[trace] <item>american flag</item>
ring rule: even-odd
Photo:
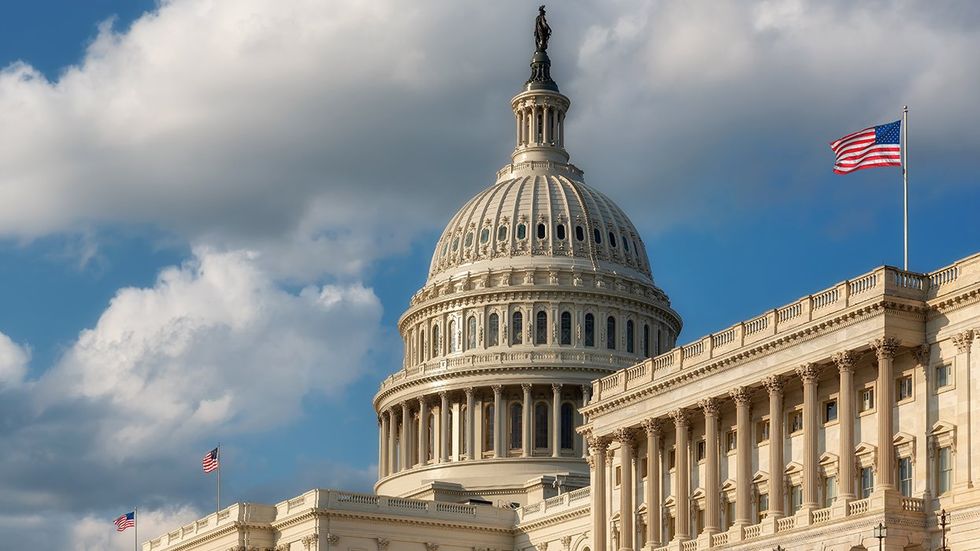
[[[209,473],[217,469],[219,465],[218,448],[214,448],[203,457],[202,463],[203,469],[205,473]]]
[[[134,512],[130,512],[120,516],[116,519],[115,519],[114,523],[118,532],[122,532],[128,528],[135,526],[135,510]]]
[[[846,174],[860,169],[887,166],[902,166],[900,141],[901,131],[901,121],[893,122],[864,129],[845,136],[831,143],[830,146],[836,156],[834,168],[834,172],[838,174]]]

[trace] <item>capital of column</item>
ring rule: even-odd
[[[697,404],[699,408],[703,410],[705,417],[716,416],[719,414],[719,406],[718,401],[713,398],[709,397],[701,400]]]
[[[854,364],[858,358],[858,354],[851,350],[843,350],[832,355],[832,360],[836,365],[839,371],[844,372],[854,372]]]
[[[590,435],[587,438],[587,444],[595,453],[600,454],[604,454],[608,448],[610,443],[607,438]]]
[[[494,394],[495,398],[500,396],[502,392],[502,385],[492,385],[491,388]]]
[[[422,408],[426,407],[428,404],[427,398],[421,395],[418,399],[419,407]]]
[[[444,391],[439,391],[438,394],[440,397],[440,399],[447,399],[448,397],[448,391],[442,390]]]
[[[778,375],[772,375],[766,377],[762,380],[762,384],[767,390],[770,396],[782,394],[784,389],[784,379]]]
[[[751,399],[749,389],[744,386],[740,386],[731,389],[729,393],[731,397],[737,405],[741,406],[750,405]]]
[[[667,413],[673,419],[676,426],[680,428],[682,427],[685,428],[690,426],[690,416],[687,410],[679,408]]]
[[[623,446],[629,446],[632,450],[636,446],[633,429],[624,427],[616,430],[613,434],[614,439],[619,442]]]
[[[973,329],[968,329],[952,336],[951,338],[959,353],[966,353],[970,351],[975,334]]]
[[[879,361],[893,358],[901,342],[896,338],[888,336],[876,339],[869,344],[874,349]]]
[[[644,429],[648,435],[659,436],[662,434],[662,424],[659,419],[655,418],[648,418],[643,420],[641,424]]]
[[[467,399],[473,398],[474,397],[475,391],[472,387],[468,387],[464,389],[464,393]]]
[[[920,346],[913,349],[912,351],[916,360],[917,365],[923,368],[927,368],[929,361],[931,353],[931,348],[928,344],[924,344]]]
[[[563,385],[559,383],[553,383],[551,386],[554,393],[559,393],[561,390]]]
[[[523,383],[522,382],[521,387],[524,392],[530,392],[533,386],[529,383]]]
[[[817,364],[813,363],[806,363],[796,367],[796,372],[804,384],[812,383],[816,382],[819,371]]]

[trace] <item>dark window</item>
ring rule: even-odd
[[[442,252],[443,257],[444,256],[447,254],[449,246],[449,242],[447,241],[444,245]]]
[[[517,239],[520,240],[524,240],[526,237],[526,225],[522,223],[517,226]]]
[[[595,335],[594,318],[593,314],[589,313],[585,315],[584,342],[585,347],[595,347]]]
[[[628,240],[624,237],[622,241],[623,241],[624,250],[627,252],[629,252],[629,240]]]
[[[489,318],[488,337],[487,346],[497,346],[499,343],[499,317],[497,313],[492,313]]]
[[[484,441],[483,450],[491,450],[495,448],[494,443],[494,430],[495,412],[494,405],[490,404],[485,407],[484,412]]]
[[[471,246],[473,241],[473,234],[472,232],[468,232],[465,237],[465,239],[464,244],[467,248]]]
[[[507,227],[505,226],[500,226],[498,229],[497,236],[497,240],[500,241],[505,241],[507,237]]]
[[[539,223],[537,226],[537,238],[540,239],[544,239],[546,236],[546,226],[543,224]]]
[[[566,236],[565,233],[565,228],[563,224],[559,224],[556,228],[556,235],[557,239],[562,240],[564,240]]]
[[[560,345],[571,345],[571,315],[568,311],[561,313],[560,334]]]
[[[512,321],[512,325],[511,344],[522,344],[523,340],[523,321],[521,311],[513,312]]]
[[[522,405],[519,403],[513,403],[511,406],[510,433],[510,445],[511,449],[520,449],[522,446]]]
[[[645,357],[651,357],[650,352],[650,330],[648,324],[644,324],[643,331],[643,353]]]
[[[560,447],[563,449],[573,449],[573,408],[571,404],[566,402],[562,404],[560,412],[561,416]]]
[[[535,448],[548,448],[548,406],[543,403],[539,403],[535,406],[534,443]]]
[[[458,250],[459,244],[459,238],[457,237],[453,239],[452,244],[452,249],[454,252]]]
[[[475,316],[470,316],[467,323],[467,328],[466,343],[467,343],[466,350],[471,350],[476,348],[477,326],[476,320]]]
[[[634,324],[633,320],[628,320],[626,326],[626,345],[628,353],[634,353]]]
[[[439,347],[440,333],[439,326],[437,325],[432,328],[432,357],[435,357],[439,355]]]
[[[613,232],[609,232],[609,238],[610,246],[614,248],[617,246],[615,234]]]
[[[489,240],[490,232],[489,228],[484,228],[481,232],[480,238],[480,242],[483,244],[487,243]]]
[[[535,330],[535,344],[547,344],[547,313],[543,311],[539,311],[536,315]]]
[[[595,229],[594,230],[594,239],[596,244],[601,244],[602,241],[601,236],[601,231],[597,228]]]
[[[576,226],[575,233],[576,231],[576,239],[579,241],[583,241],[585,237],[584,236],[584,230],[582,226]]]
[[[606,343],[607,349],[616,349],[616,319],[612,316],[607,317],[607,328]]]

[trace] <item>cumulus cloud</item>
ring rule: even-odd
[[[0,388],[14,386],[19,384],[23,381],[30,358],[30,351],[27,347],[19,345],[6,335],[0,332]]]

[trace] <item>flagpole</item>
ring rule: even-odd
[[[220,502],[221,470],[220,447],[220,441],[217,446],[217,454],[216,458],[217,462],[217,488],[216,511],[216,515],[220,510]]]
[[[909,217],[908,194],[908,145],[907,141],[908,135],[908,105],[903,107],[903,115],[902,130],[904,134],[902,138],[903,160],[902,166],[904,195],[904,270],[908,271],[908,223]]]
[[[138,534],[138,507],[134,507],[134,546],[137,551],[139,551]]]

